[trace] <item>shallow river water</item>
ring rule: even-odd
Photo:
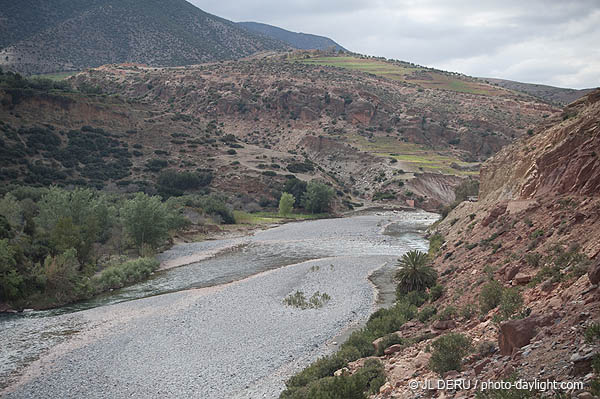
[[[209,259],[157,273],[145,282],[84,302],[54,310],[0,316],[0,386],[8,397],[157,397],[161,396],[217,398],[228,397],[252,398],[277,397],[288,377],[320,356],[334,351],[339,340],[351,329],[362,325],[376,307],[390,304],[393,299],[392,276],[398,256],[412,249],[427,249],[422,231],[436,219],[438,215],[422,212],[388,212],[370,215],[292,223],[256,233],[249,237],[179,245],[159,256],[164,261],[205,253],[216,254]],[[283,304],[283,298],[299,290],[309,296],[315,292],[326,292],[332,299],[321,309],[300,310]]]

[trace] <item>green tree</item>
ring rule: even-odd
[[[160,197],[156,196],[151,197],[143,193],[138,193],[133,199],[126,201],[121,211],[123,217],[125,229],[140,251],[144,245],[148,245],[154,248],[168,236],[168,223],[169,215],[167,207],[161,201]]]
[[[78,189],[69,191],[55,187],[51,187],[38,203],[39,209],[39,214],[35,220],[45,233],[50,236],[50,241],[59,245],[54,249],[59,252],[72,247],[76,249],[78,259],[81,264],[89,262],[93,254],[93,244],[106,234],[111,224],[111,217],[105,196],[91,189]],[[77,240],[71,241],[75,233],[79,236]]]
[[[10,245],[7,239],[0,240],[0,300],[8,300],[18,296],[23,280],[16,269],[15,250]]]
[[[79,267],[76,250],[72,248],[67,250],[63,253],[54,257],[49,256],[45,259],[44,268],[46,287],[47,293],[61,302],[68,301],[76,298],[79,294],[79,285],[82,275],[78,273]]]
[[[4,216],[8,222],[13,228],[20,229],[22,223],[23,211],[21,205],[17,199],[11,193],[7,193],[0,201],[0,215]]]
[[[284,186],[283,192],[286,192],[291,194],[294,196],[295,200],[294,206],[298,207],[302,205],[301,201],[307,189],[307,183],[295,177],[287,180]]]
[[[332,198],[333,198],[334,192],[332,188],[318,181],[312,181],[307,185],[307,189],[303,199],[305,209],[313,213],[321,213],[329,211]]]
[[[429,264],[429,258],[427,254],[421,251],[413,250],[403,255],[399,262],[400,269],[396,272],[396,278],[398,282],[397,292],[401,294],[406,294],[412,291],[423,291],[435,285],[437,278],[437,273]]]
[[[295,202],[295,198],[292,194],[285,192],[281,194],[281,197],[279,203],[279,215],[284,216],[288,215],[292,212],[293,206]]]

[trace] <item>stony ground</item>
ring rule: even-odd
[[[385,216],[371,216],[290,224],[257,234],[251,239],[256,244],[302,255],[311,248],[323,257],[256,274],[239,281],[208,288],[186,290],[97,308],[56,317],[81,321],[86,327],[27,368],[19,384],[13,386],[5,393],[7,398],[62,397],[198,397],[275,398],[283,388],[283,382],[295,371],[336,348],[335,337],[344,330],[364,322],[374,308],[376,291],[367,276],[387,263],[396,262],[398,249],[424,248],[425,242],[413,236],[409,239],[380,234],[389,222],[403,220],[402,214]],[[303,310],[284,305],[283,299],[299,289],[308,297],[317,291],[327,293],[332,299],[321,308]],[[405,231],[415,230],[426,225],[424,214],[412,214],[405,223]],[[184,246],[181,255],[188,255],[190,246]],[[275,250],[264,255],[277,255]]]

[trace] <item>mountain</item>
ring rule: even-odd
[[[310,34],[293,32],[277,27],[266,24],[254,22],[239,22],[238,25],[242,26],[250,31],[261,34],[286,43],[292,47],[299,49],[303,49],[307,50],[311,49],[324,50],[331,49],[346,51],[347,50],[331,39],[326,37]]]
[[[41,2],[33,0],[25,0],[17,2],[5,2],[0,10],[0,66],[26,74],[78,70],[105,64],[129,62],[160,66],[172,66],[194,64],[210,61],[239,58],[267,50],[284,50],[290,47],[281,41],[249,31],[227,20],[206,13],[184,0],[94,0]]]
[[[0,179],[7,183],[20,181],[29,184],[92,185],[114,190],[154,189],[160,169],[212,170],[215,177],[210,188],[236,196],[244,204],[273,204],[290,174],[304,180],[319,178],[337,188],[339,205],[373,201],[405,206],[408,200],[430,210],[455,201],[453,188],[478,172],[478,164],[559,110],[525,95],[486,84],[476,79],[377,59],[353,57],[320,57],[307,50],[246,59],[173,68],[159,68],[128,64],[108,65],[85,71],[57,84],[33,80],[28,84],[7,73],[0,87],[0,138],[4,147],[0,155]]]
[[[584,96],[592,91],[594,89],[577,89],[561,88],[552,86],[537,84],[525,83],[508,80],[492,78],[481,78],[485,81],[498,86],[512,90],[523,92],[536,97],[553,104],[564,106]]]
[[[397,334],[410,343],[382,358],[388,381],[375,398],[411,397],[425,392],[410,390],[405,380],[416,374],[424,380],[439,378],[430,366],[439,359],[428,350],[439,334],[461,334],[478,346],[477,351],[458,357],[461,366],[452,378],[467,378],[473,375],[482,380],[492,380],[512,375],[526,381],[542,378],[558,382],[580,377],[586,384],[580,391],[598,390],[598,345],[593,343],[590,326],[600,323],[600,244],[600,90],[595,90],[567,107],[562,114],[556,115],[535,129],[534,135],[525,137],[506,147],[484,164],[481,170],[481,188],[478,201],[461,203],[431,231],[433,266],[437,271],[440,296],[421,307],[418,319],[401,327]],[[518,395],[516,389],[503,392],[507,396]],[[579,397],[596,397],[594,395],[579,393]]]

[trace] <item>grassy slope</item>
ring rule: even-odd
[[[498,95],[503,91],[490,85],[469,78],[416,66],[385,61],[377,59],[365,59],[352,56],[327,56],[304,59],[298,59],[297,62],[308,64],[330,66],[356,70],[380,76],[394,80],[413,83],[425,88],[440,89],[466,93],[486,95]]]

